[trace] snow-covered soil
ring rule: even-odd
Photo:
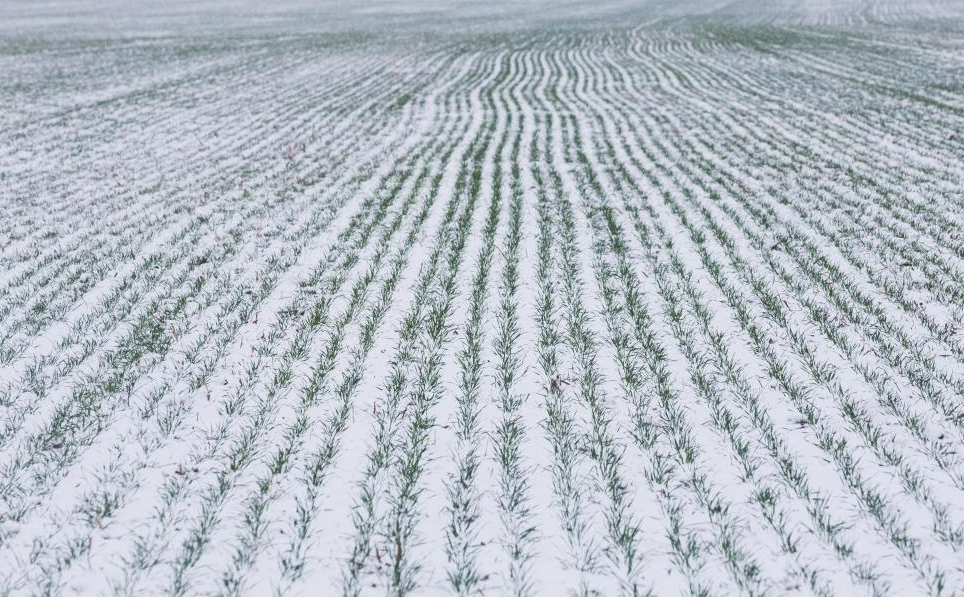
[[[964,5],[952,0],[496,2],[445,1],[230,3],[10,1],[0,11],[0,595],[707,595],[964,595]]]

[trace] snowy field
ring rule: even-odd
[[[964,2],[957,0],[655,0],[470,2],[466,0],[171,2],[6,0],[0,14],[0,596],[476,596],[882,596],[964,595]]]

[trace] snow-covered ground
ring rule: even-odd
[[[0,9],[0,595],[820,595],[964,595],[964,3],[948,0],[421,1],[233,2],[12,1]]]

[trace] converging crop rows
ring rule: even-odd
[[[953,2],[638,2],[490,5],[412,2],[231,9],[170,4],[133,14],[87,1],[68,12],[15,4],[0,29],[0,578],[0,595],[514,595],[817,595],[962,595],[964,582],[964,8]]]

